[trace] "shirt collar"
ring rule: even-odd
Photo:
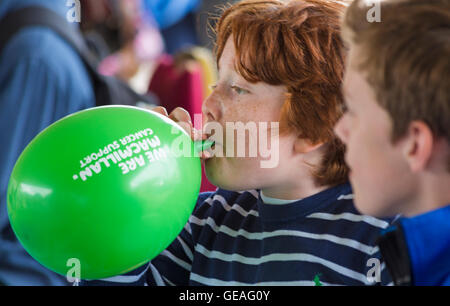
[[[310,196],[290,203],[286,203],[282,205],[266,204],[261,196],[261,192],[259,191],[260,195],[257,202],[259,212],[263,222],[280,221],[286,221],[304,217],[316,211],[319,211],[330,204],[337,201],[340,195],[347,195],[352,193],[351,187],[349,183],[342,184],[332,187]]]

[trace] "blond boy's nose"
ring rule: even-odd
[[[341,117],[334,127],[334,133],[340,138],[342,142],[346,143],[347,138],[347,134],[345,126],[344,117]]]

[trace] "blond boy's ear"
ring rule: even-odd
[[[425,170],[428,167],[433,153],[434,141],[433,133],[428,125],[422,121],[416,121],[412,121],[409,125],[407,133],[401,142],[404,142],[404,148],[403,153],[407,162],[409,164],[411,172],[417,172]]]
[[[309,153],[320,148],[323,144],[322,142],[316,143],[318,144],[314,144],[309,140],[307,139],[297,138],[294,143],[294,152],[297,153],[304,154]]]

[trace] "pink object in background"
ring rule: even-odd
[[[149,86],[149,91],[155,94],[159,98],[161,106],[165,107],[169,113],[176,107],[181,107],[187,110],[190,114],[193,119],[195,114],[201,114],[201,109],[203,97],[203,87],[202,74],[200,66],[191,66],[189,70],[180,71],[175,67],[173,58],[169,55],[163,55],[158,61],[157,67],[154,73]]]
[[[187,110],[193,119],[195,114],[201,114],[202,105],[204,94],[204,89],[201,66],[199,65],[190,65],[189,68],[181,71],[175,66],[173,58],[169,55],[164,55],[159,59],[158,64],[149,86],[149,91],[159,97],[160,105],[166,108],[169,113],[177,107],[181,107]],[[217,187],[211,184],[208,180],[203,169],[202,176],[201,192],[210,191],[215,191]]]
[[[142,6],[142,0],[122,0],[121,7],[126,18],[126,22],[123,31],[128,32],[135,33],[133,38],[131,44],[122,46],[122,49],[104,58],[99,65],[98,69],[99,73],[109,76],[117,76],[125,66],[130,65],[128,57],[132,54],[133,60],[138,64],[155,61],[164,51],[164,42],[155,20]],[[133,51],[126,53],[124,49],[128,47]]]
[[[102,60],[97,69],[100,74],[107,76],[113,76],[117,74],[120,71],[121,67],[121,62],[120,57],[118,53],[116,53],[109,56]]]

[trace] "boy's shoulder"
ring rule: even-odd
[[[259,197],[258,192],[259,194],[259,190],[253,189],[254,190],[234,191],[227,190],[220,188],[218,188],[214,191],[204,192],[200,193],[197,202],[199,203],[204,201],[209,198],[213,198],[215,196],[224,197],[222,198],[231,199],[236,199],[242,197],[246,197],[250,196],[257,199]]]
[[[214,191],[200,193],[197,199],[197,206],[198,206],[205,202],[210,202],[216,200],[224,199],[228,201],[245,201],[256,201],[260,196],[260,189],[255,189],[240,191],[232,191],[220,188],[218,188]],[[325,190],[325,192],[321,192],[321,196],[317,200],[328,200],[332,199],[339,200],[351,200],[346,202],[351,205],[353,197],[351,185],[349,183],[346,183],[331,187]]]
[[[204,192],[199,194],[194,212],[203,211],[213,209],[217,206],[212,204],[217,203],[224,209],[228,211],[234,209],[238,206],[242,209],[247,210],[251,210],[255,206],[257,201],[259,197],[259,191],[257,190],[235,191],[231,191],[220,188],[218,188],[213,192]]]
[[[343,220],[352,221],[352,223],[358,223],[361,221],[369,225],[381,228],[385,228],[392,223],[393,218],[385,218],[381,219],[361,214],[356,208],[353,201],[353,191],[350,183],[344,183],[326,189],[310,197],[307,201],[312,202],[310,211],[306,213],[307,217],[317,219],[338,220]],[[257,203],[260,196],[259,190],[233,191],[218,188],[213,192],[204,192],[199,195],[194,212],[201,214],[210,213],[219,209],[227,211],[236,210],[245,215],[251,214],[258,215],[257,210]],[[302,203],[303,206],[307,203]]]
[[[396,218],[378,218],[361,214],[355,206],[354,203],[354,196],[352,186],[348,183],[344,183],[327,189],[323,192],[324,196],[322,200],[318,205],[317,209],[307,216],[317,220],[324,220],[341,222],[347,226],[344,227],[349,227],[349,225],[355,226],[357,228],[361,228],[362,223],[367,226],[382,229],[387,228]]]
[[[211,208],[213,203],[221,203],[221,206],[230,207],[238,205],[244,209],[250,210],[254,208],[260,196],[260,190],[256,189],[241,191],[232,191],[218,188],[214,191],[200,193],[197,200],[195,211]],[[312,196],[310,200],[317,204],[317,209],[321,211],[328,211],[337,213],[342,212],[349,212],[359,214],[355,207],[354,209],[352,189],[350,183],[346,183],[331,187],[319,193]]]

